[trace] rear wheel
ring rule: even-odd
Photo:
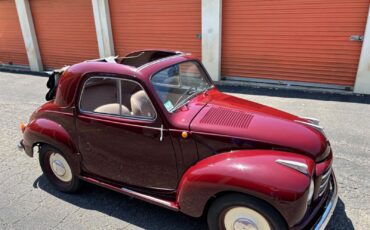
[[[79,189],[80,185],[80,181],[78,177],[73,174],[70,164],[67,160],[65,156],[62,152],[51,146],[47,145],[43,145],[40,149],[39,161],[43,172],[46,177],[59,191],[70,193],[75,192]]]
[[[254,198],[240,194],[229,194],[216,199],[210,207],[208,212],[207,219],[208,225],[210,230],[237,230],[241,229],[260,230],[268,230],[287,229],[286,223],[277,211],[276,211],[269,205],[264,202]]]

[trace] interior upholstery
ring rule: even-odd
[[[121,96],[122,100],[122,104],[125,105],[131,112],[131,99],[132,95],[136,93],[137,91],[141,90],[141,87],[137,84],[133,82],[129,81],[124,81],[124,79],[121,83],[122,87],[122,92]]]
[[[92,84],[84,87],[83,96],[81,102],[81,108],[86,111],[94,111],[100,106],[108,104],[116,103],[118,102],[117,91],[115,81],[107,81],[102,84]]]
[[[135,116],[154,117],[155,116],[155,112],[150,100],[144,90],[141,90],[132,95],[131,100],[131,104],[132,114]]]
[[[153,117],[155,116],[155,111],[145,91],[136,83],[129,81],[121,81],[122,91],[121,97],[122,105],[120,105],[116,81],[111,79],[92,79],[85,85],[81,101],[81,109],[85,111],[91,111],[99,113],[130,116]]]
[[[93,111],[96,112],[109,114],[124,115],[130,115],[130,113],[129,109],[125,106],[118,103],[110,103],[112,104],[107,104],[100,106]],[[120,110],[121,108],[121,112]]]

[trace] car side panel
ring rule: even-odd
[[[177,199],[181,211],[191,216],[197,217],[201,216],[206,205],[209,199],[223,192],[238,192],[247,194],[263,200],[276,208],[287,221],[290,227],[297,223],[303,218],[307,208],[306,202],[310,183],[310,177],[285,166],[279,164],[274,161],[281,159],[293,160],[309,164],[309,171],[313,173],[314,163],[311,159],[307,157],[281,151],[263,150],[240,150],[219,154],[203,159],[193,166],[189,168],[182,178],[178,188]]]

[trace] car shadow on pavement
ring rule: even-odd
[[[39,188],[52,195],[60,199],[83,209],[94,210],[121,220],[129,224],[146,229],[185,229],[189,230],[194,229],[207,229],[206,220],[203,218],[193,218],[178,212],[174,212],[145,202],[140,200],[134,199],[119,193],[91,184],[85,183],[81,191],[76,194],[68,194],[57,191],[47,180],[45,176],[41,175],[35,181],[33,185],[34,188]],[[345,209],[345,205],[339,197],[336,208],[330,221],[326,229],[329,230],[336,229],[355,230],[352,222],[347,216]]]
[[[158,206],[150,204],[140,200],[131,198],[122,194],[91,184],[85,183],[81,191],[76,194],[68,194],[57,191],[48,181],[45,176],[42,175],[37,178],[33,184],[33,188],[39,188],[52,195],[60,199],[83,209],[94,210],[115,218],[119,219],[125,222],[122,227],[126,229],[127,224],[133,225],[140,228],[147,229],[188,229],[207,229],[205,218],[193,218],[178,212],[174,212]]]
[[[345,210],[345,205],[339,196],[336,208],[330,221],[327,226],[326,230],[342,230],[340,229],[347,230],[354,230],[354,227],[350,218],[348,218],[348,217]]]
[[[255,95],[259,95],[276,97],[295,98],[310,99],[328,101],[349,102],[353,103],[370,104],[370,95],[343,94],[332,92],[307,91],[294,89],[266,88],[261,88],[250,86],[231,86],[221,85],[216,87],[223,92],[231,93],[235,93]]]

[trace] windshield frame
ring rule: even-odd
[[[151,74],[149,81],[156,95],[159,99],[159,101],[161,105],[167,113],[172,114],[174,113],[180,108],[187,104],[190,100],[199,95],[215,87],[215,85],[209,74],[202,63],[199,61],[194,59],[190,59],[190,60],[179,61],[179,62],[169,65]],[[196,93],[194,93],[185,98],[185,100],[182,100],[181,103],[180,103],[173,107],[174,108],[170,111],[166,109],[156,90],[155,89],[155,84],[153,84],[152,79],[153,77],[164,70],[183,63],[187,63],[188,62],[192,62],[196,64],[199,69],[203,78],[209,85],[209,86],[202,90]]]

